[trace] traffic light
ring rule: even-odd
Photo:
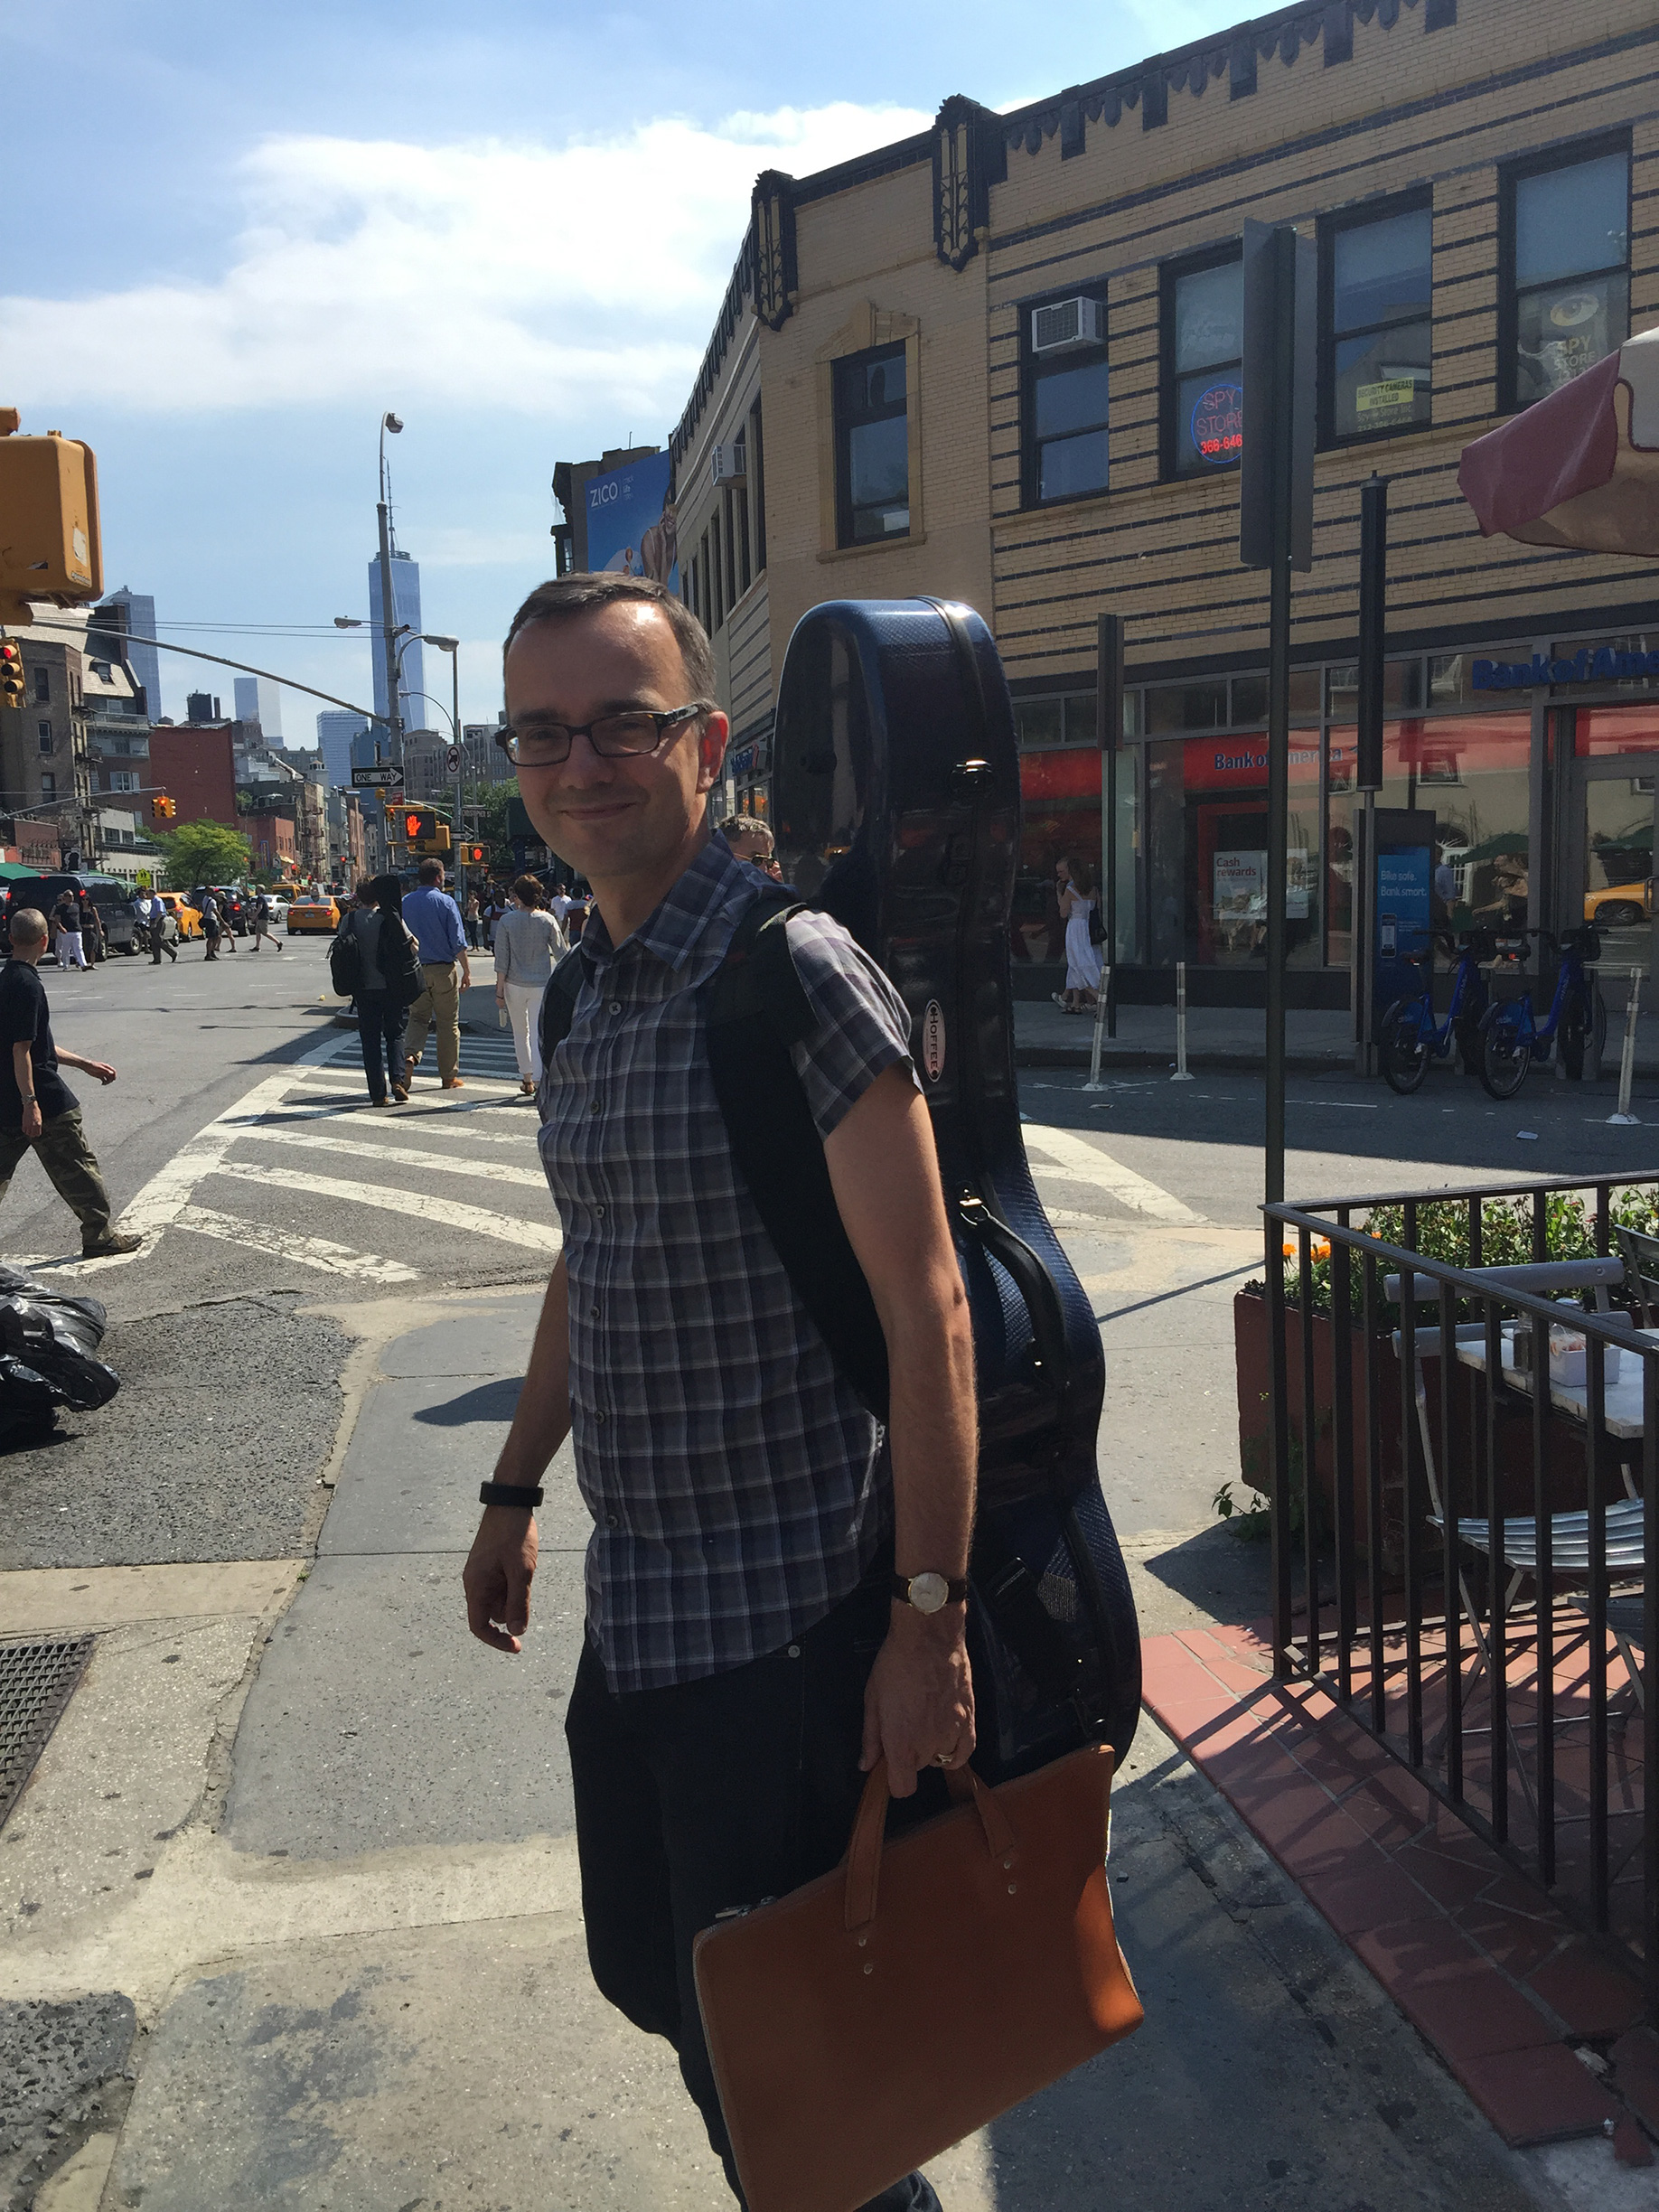
[[[437,856],[451,851],[451,837],[449,826],[430,809],[409,809],[399,817],[398,825],[410,851],[424,856]]]
[[[32,600],[67,605],[97,599],[103,587],[96,464],[89,447],[53,432],[44,436],[20,436],[18,411],[0,408],[0,513],[5,517],[5,539],[0,545],[0,618],[21,623],[28,622],[27,603]]]
[[[177,811],[176,802],[169,796],[158,796],[151,801],[150,814],[153,821],[171,820],[176,817]]]
[[[480,866],[485,864],[486,855],[486,848],[481,844],[474,843],[460,848],[459,858],[465,866]]]
[[[21,648],[14,640],[0,641],[0,705],[21,709],[24,702],[24,679]]]

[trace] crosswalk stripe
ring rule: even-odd
[[[399,1214],[406,1219],[424,1219],[554,1256],[563,1248],[559,1226],[516,1220],[477,1207],[416,1192],[398,1192],[389,1187],[323,1176],[267,1165],[220,1159],[208,1171],[214,1175],[303,1192],[344,1203],[361,1204]]]
[[[120,1216],[117,1227],[152,1241],[174,1222],[201,1178],[218,1166],[232,1144],[242,1135],[245,1116],[276,1103],[305,1077],[298,1071],[321,1071],[342,1050],[346,1040],[332,1034],[309,1048],[299,1059],[259,1082],[197,1133],[171,1158],[142,1188]],[[130,1264],[136,1253],[84,1262],[80,1272],[92,1272]]]
[[[411,1148],[396,1142],[362,1141],[318,1132],[263,1125],[248,1132],[248,1137],[261,1143],[286,1145],[377,1161],[398,1169],[418,1168],[547,1190],[546,1177],[539,1169],[522,1168],[490,1158],[452,1158],[442,1154]],[[390,1136],[395,1124],[381,1123]]]
[[[478,1142],[534,1150],[539,1125],[533,1118],[504,1119],[493,1101],[479,1101],[470,1106],[454,1105],[408,1106],[381,1120],[366,1120],[357,1102],[333,1104],[286,1103],[259,1116],[249,1117],[249,1132],[273,1126],[342,1123],[385,1131],[392,1137],[415,1128],[422,1138],[457,1137]],[[502,1126],[492,1126],[459,1117],[478,1115],[482,1111],[490,1111]]]
[[[173,1226],[346,1278],[386,1284],[419,1280],[419,1270],[372,1253],[360,1251],[321,1239],[298,1235],[267,1223],[253,1222],[192,1204],[183,1207]]]
[[[1036,1124],[1026,1124],[1023,1131],[1026,1145],[1057,1165],[1053,1171],[1038,1167],[1038,1173],[1056,1172],[1065,1179],[1093,1185],[1131,1209],[1171,1225],[1198,1225],[1204,1218],[1159,1186],[1129,1168],[1078,1134]]]
[[[323,1088],[353,1091],[364,1096],[364,1078],[360,1069],[354,1073],[343,1066],[315,1071],[306,1080],[307,1085],[320,1083]],[[464,1070],[464,1081],[467,1087],[493,1092],[517,1093],[520,1088],[516,1078],[510,1083]],[[442,1096],[436,1077],[427,1084],[417,1073],[416,1080],[420,1088],[415,1096]]]

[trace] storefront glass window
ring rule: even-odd
[[[1101,756],[1097,749],[1058,749],[1024,758],[1021,768],[1024,822],[1011,926],[1011,955],[1016,961],[1057,961],[1064,957],[1064,928],[1059,918],[1054,865],[1064,857],[1092,884],[1098,884],[1101,861]],[[1136,924],[1139,807],[1137,748],[1124,748],[1117,758],[1117,957],[1120,962],[1137,962],[1141,957]]]
[[[1321,718],[1322,672],[1316,669],[1292,669],[1289,680],[1289,717],[1293,726],[1317,724]],[[1232,686],[1232,721],[1234,726],[1266,723],[1268,713],[1268,680],[1266,674],[1234,677]]]
[[[1528,642],[1513,640],[1495,645],[1477,645],[1455,654],[1432,656],[1429,662],[1428,706],[1431,708],[1453,708],[1514,712],[1516,702],[1514,691],[1475,688],[1474,670],[1477,661],[1517,662],[1530,660],[1532,649]]]
[[[1436,816],[1434,913],[1447,926],[1525,926],[1530,886],[1529,834],[1531,715],[1408,719],[1384,726],[1384,783],[1376,801],[1381,807],[1430,811]],[[1333,746],[1353,745],[1352,728],[1331,731]]]
[[[1649,753],[1659,751],[1659,708],[1620,708],[1606,709],[1579,708],[1574,716],[1574,751],[1581,757],[1615,755],[1626,753]]]
[[[1150,904],[1155,962],[1184,959],[1204,966],[1260,968],[1265,958],[1267,908],[1267,749],[1264,738],[1195,738],[1148,747],[1148,832]],[[1290,746],[1288,832],[1287,960],[1292,968],[1317,967],[1324,959],[1319,801],[1321,741],[1316,736]]]
[[[1147,729],[1151,736],[1225,728],[1229,723],[1228,689],[1225,679],[1188,684],[1148,688],[1144,695]]]
[[[1384,708],[1398,714],[1420,711],[1423,704],[1423,663],[1420,658],[1389,661],[1384,665]],[[1334,719],[1356,716],[1358,705],[1358,673],[1354,664],[1331,666],[1326,672],[1328,711]]]

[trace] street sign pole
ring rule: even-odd
[[[1285,985],[1291,571],[1311,567],[1315,373],[1317,361],[1317,257],[1315,246],[1290,229],[1245,221],[1243,240],[1242,427],[1240,556],[1242,564],[1270,570],[1266,975],[1266,1120],[1263,1181],[1267,1204],[1283,1200],[1285,1132]],[[1280,1223],[1266,1223],[1270,1372],[1270,1589],[1278,1671],[1287,1672],[1293,1622],[1287,1331]],[[1317,1619],[1317,1592],[1308,1589],[1309,1622]]]
[[[1269,1204],[1284,1195],[1286,909],[1288,901],[1287,828],[1291,572],[1312,567],[1312,505],[1317,346],[1317,250],[1292,228],[1245,222],[1243,250],[1243,448],[1241,475],[1241,561],[1270,571],[1266,931],[1266,1131],[1263,1189]]]
[[[1117,961],[1117,770],[1122,734],[1124,666],[1123,618],[1103,613],[1097,617],[1097,736],[1101,750],[1101,890],[1103,926],[1105,1034],[1113,1039],[1117,1035],[1116,971]]]
[[[1374,813],[1376,795],[1382,786],[1385,661],[1388,482],[1374,471],[1361,491],[1361,533],[1354,835],[1352,904],[1353,977],[1351,989],[1354,1015],[1355,1073],[1364,1077],[1375,1074],[1374,938]]]

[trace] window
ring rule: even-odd
[[[750,409],[747,439],[749,490],[752,501],[755,573],[763,574],[766,567],[766,548],[761,398],[757,398]]]
[[[710,550],[709,574],[713,619],[710,633],[717,632],[723,623],[726,608],[723,594],[723,574],[720,515],[717,511],[711,517],[708,539]]]
[[[41,787],[42,797],[48,799],[55,797],[56,793],[55,775],[50,772],[42,772],[41,777]]]
[[[1170,476],[1202,474],[1239,463],[1242,446],[1242,276],[1239,248],[1232,246],[1198,261],[1165,267],[1163,290],[1164,474]]]
[[[1587,155],[1511,169],[1504,176],[1501,204],[1500,407],[1512,412],[1543,398],[1624,342],[1629,328],[1629,154],[1627,146],[1605,147]]]
[[[1407,429],[1430,421],[1432,213],[1427,203],[1331,222],[1321,229],[1321,443],[1332,444]]]
[[[43,720],[37,723],[37,733],[40,749],[43,753],[49,753],[53,750],[54,743],[52,724],[48,720]]]
[[[33,696],[36,703],[46,704],[51,701],[51,687],[50,671],[45,668],[37,666],[33,670]]]
[[[737,546],[737,586],[739,595],[747,592],[751,582],[750,525],[747,482],[735,492],[733,503],[733,520],[735,523]]]
[[[116,770],[109,773],[109,787],[112,791],[127,792],[137,791],[141,786],[137,772]]]
[[[737,504],[729,485],[723,494],[726,601],[728,609],[735,605],[745,586],[745,579],[740,578],[736,559],[735,508]]]
[[[848,357],[834,363],[834,418],[837,482],[838,542],[843,546],[870,543],[906,533],[910,530],[906,352],[903,342]]]
[[[1082,342],[1038,352],[1032,342],[1032,310],[1026,309],[1024,333],[1027,367],[1025,419],[1026,424],[1026,499],[1029,505],[1104,492],[1108,486],[1108,356],[1106,343]],[[1100,298],[1100,328],[1104,331],[1104,298]]]

